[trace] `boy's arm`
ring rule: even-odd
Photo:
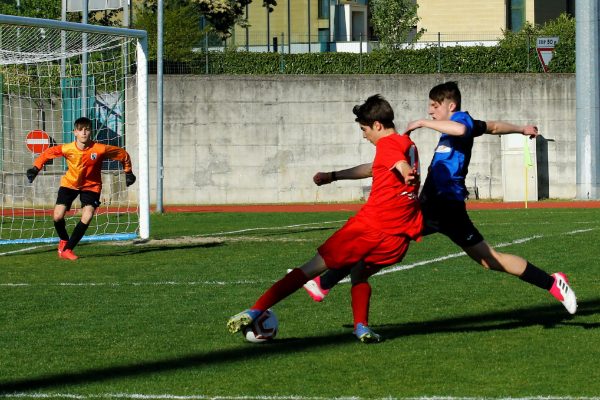
[[[519,133],[523,135],[528,136],[532,139],[538,136],[538,130],[537,126],[533,125],[517,125],[513,124],[503,121],[486,121],[487,127],[485,133],[495,135],[499,135],[515,133]]]
[[[105,154],[107,158],[121,162],[123,169],[125,173],[125,180],[126,186],[131,186],[136,180],[136,178],[132,171],[132,165],[130,156],[127,151],[120,147],[108,145],[106,145],[106,152]]]
[[[394,168],[398,170],[403,177],[406,184],[413,186],[419,184],[420,178],[417,172],[407,161],[401,160],[395,164]]]
[[[422,119],[410,122],[409,122],[403,134],[409,134],[413,131],[417,129],[425,127],[433,130],[453,136],[464,136],[467,132],[467,128],[465,125],[455,121],[447,120],[433,120]]]
[[[334,181],[339,180],[351,180],[367,178],[372,176],[372,163],[366,163],[347,169],[338,171],[324,172],[319,172],[313,176],[313,180],[316,185],[320,186],[324,184],[328,184]]]
[[[120,147],[110,145],[106,145],[106,149],[105,154],[106,158],[113,160],[119,161],[122,165],[125,173],[130,173],[132,170],[132,165],[130,156],[126,150]]]
[[[32,183],[40,171],[49,160],[62,156],[62,145],[57,145],[59,146],[54,146],[47,149],[39,155],[33,163],[33,167],[27,170],[26,173],[29,183]]]

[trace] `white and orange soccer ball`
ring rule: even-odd
[[[278,320],[274,312],[270,308],[263,313],[249,325],[243,328],[243,334],[247,341],[254,343],[263,343],[271,340],[276,336],[278,329]]]

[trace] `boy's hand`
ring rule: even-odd
[[[331,172],[319,172],[315,174],[313,178],[313,182],[318,186],[331,183],[333,181],[332,179]]]
[[[126,187],[127,186],[128,187],[132,185],[136,182],[136,176],[131,172],[127,172],[125,176]]]
[[[529,136],[530,139],[533,139],[538,136],[538,130],[537,126],[531,125],[526,125],[523,130],[523,135],[528,136]]]
[[[420,182],[420,175],[416,169],[413,169],[406,177],[405,181],[407,185],[414,186],[418,185]]]
[[[30,184],[31,183],[32,183],[38,174],[40,170],[35,166],[33,166],[33,167],[27,170],[26,173],[27,178]]]
[[[422,122],[422,120],[417,120],[409,122],[407,126],[402,134],[405,135],[410,135],[411,132],[422,127],[423,127]]]

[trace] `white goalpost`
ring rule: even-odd
[[[67,169],[64,159],[58,158],[47,164],[32,184],[28,182],[25,172],[40,153],[48,147],[73,141],[73,122],[84,115],[93,121],[93,135],[95,141],[125,148],[132,155],[133,169],[138,179],[134,186],[126,187],[124,174],[119,162],[105,161],[102,170],[103,187],[100,206],[83,241],[147,239],[150,233],[149,212],[148,100],[147,77],[147,35],[145,31],[13,16],[0,15],[0,244],[51,243],[58,242],[52,220],[52,213],[61,178]],[[66,217],[69,231],[79,220],[80,203],[78,199]]]

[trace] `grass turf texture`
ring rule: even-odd
[[[370,346],[359,343],[352,334],[349,284],[340,284],[322,304],[313,303],[302,290],[273,307],[280,321],[278,339],[267,345],[246,343],[240,334],[230,335],[224,327],[228,317],[247,307],[288,268],[299,265],[313,256],[316,247],[343,224],[349,213],[209,214],[152,215],[152,238],[176,240],[143,245],[83,244],[75,250],[81,258],[76,263],[57,259],[55,246],[42,246],[30,251],[0,256],[0,397],[77,394],[89,398],[105,398],[112,394],[226,397],[294,396],[298,398],[355,396],[364,398],[440,396],[469,397],[594,397],[600,393],[597,365],[600,354],[600,281],[598,274],[600,231],[600,210],[594,209],[471,211],[472,218],[488,241],[503,251],[521,255],[549,272],[566,271],[579,298],[579,312],[572,317],[547,293],[506,274],[485,271],[465,256],[446,238],[437,234],[412,244],[402,266],[455,254],[450,258],[372,278],[371,326],[387,340]],[[189,235],[219,238],[213,242],[185,240]],[[26,246],[0,246],[0,252],[9,252]]]

